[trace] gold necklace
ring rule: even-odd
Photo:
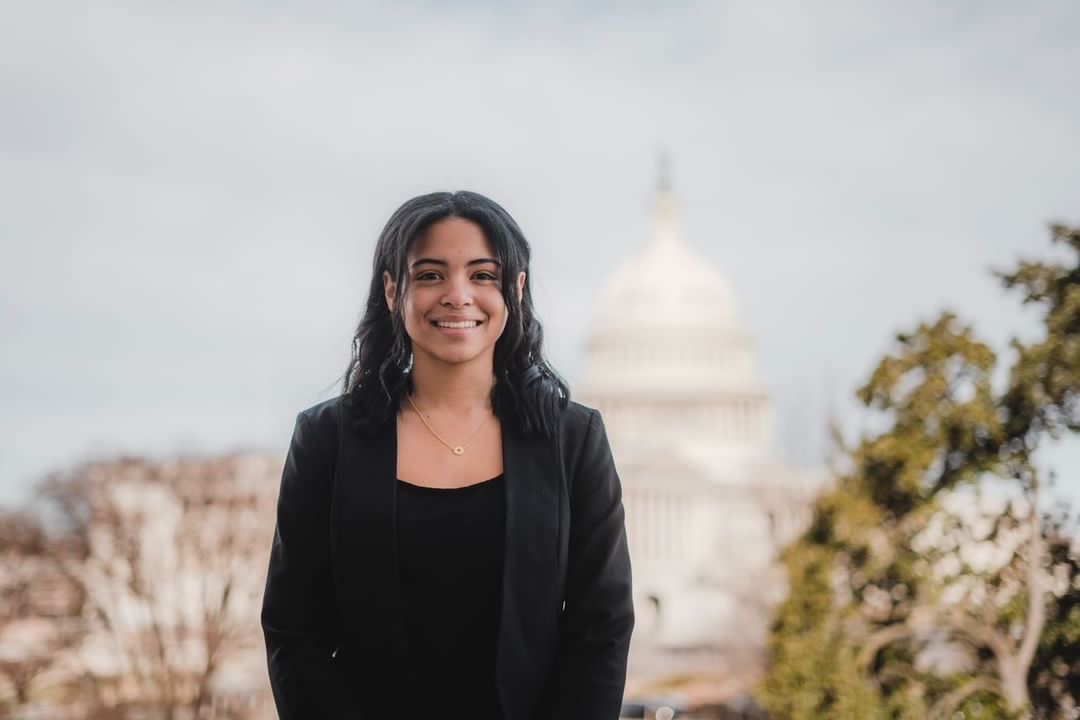
[[[424,415],[416,405],[410,394],[405,395],[410,404],[428,431],[455,455],[460,456],[464,454],[466,448],[462,445],[453,445],[445,440],[428,422]],[[484,423],[485,417],[467,437],[466,442],[472,439]]]

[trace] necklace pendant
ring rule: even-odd
[[[464,454],[464,448],[460,446],[456,446],[451,449],[454,454],[459,456]]]

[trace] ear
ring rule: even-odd
[[[525,286],[526,280],[526,273],[522,270],[518,275],[516,284],[517,288],[517,295],[519,303],[522,301],[523,295],[523,291]]]
[[[395,308],[394,306],[396,295],[396,283],[391,277],[388,271],[384,271],[383,275],[384,293],[385,301],[390,312],[393,313]]]

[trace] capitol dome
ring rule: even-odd
[[[584,373],[574,395],[601,411],[622,484],[626,531],[634,573],[636,624],[629,668],[629,689],[648,687],[653,678],[727,667],[754,667],[765,652],[771,609],[784,592],[784,570],[776,561],[778,551],[806,527],[818,481],[777,461],[770,446],[771,425],[768,398],[756,372],[751,339],[740,324],[732,291],[722,274],[681,236],[673,193],[662,167],[650,236],[644,247],[616,269],[601,294],[587,343]]]
[[[682,239],[679,229],[674,196],[668,191],[661,191],[657,197],[651,240],[639,254],[630,258],[616,270],[600,298],[596,326],[601,328],[639,331],[643,325],[649,328],[678,328],[682,330],[737,330],[734,297],[725,279]]]
[[[681,237],[676,202],[667,182],[662,176],[656,199],[651,236],[645,247],[616,270],[600,297],[593,328],[588,340],[586,366],[582,384],[592,392],[615,393],[625,390],[637,394],[650,389],[663,394],[761,392],[761,384],[755,373],[750,339],[738,322],[734,295],[725,278]]]

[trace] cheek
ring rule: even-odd
[[[419,321],[423,319],[430,306],[429,299],[425,297],[422,291],[412,290],[405,295],[402,299],[402,314],[407,320],[412,319]]]
[[[411,334],[423,329],[425,322],[422,311],[411,298],[404,298],[401,307],[401,314],[406,330]]]

